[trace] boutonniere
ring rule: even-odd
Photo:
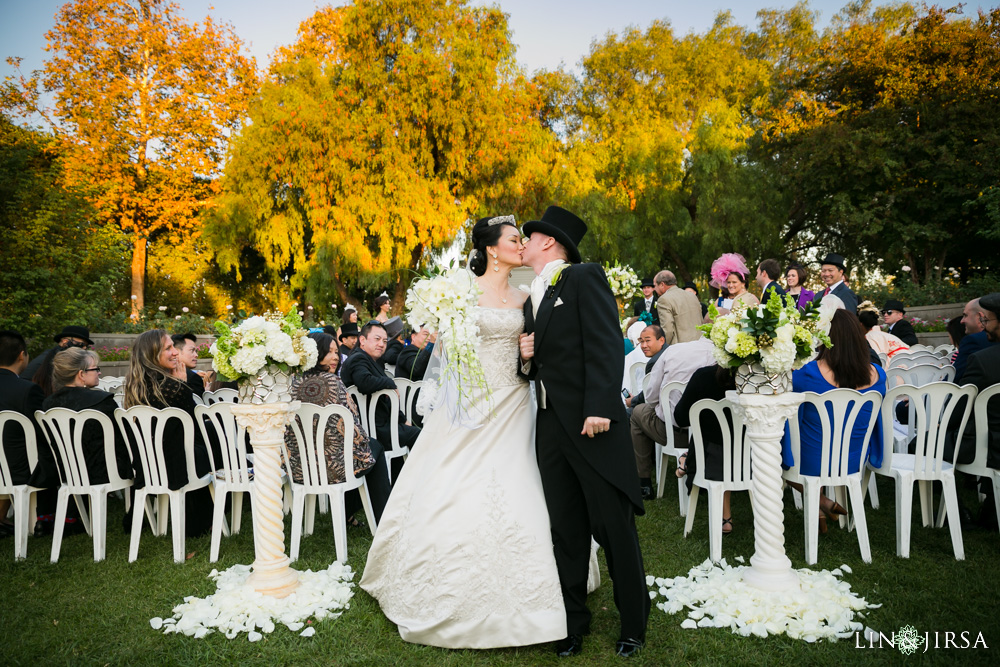
[[[558,267],[554,273],[550,281],[550,286],[555,286],[559,279],[564,269],[570,265],[564,264]]]

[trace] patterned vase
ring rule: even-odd
[[[781,394],[792,389],[792,377],[790,371],[776,374],[769,374],[760,363],[753,362],[749,364],[742,364],[738,367],[735,380],[738,392],[745,394],[757,394],[770,395]]]
[[[275,364],[270,364],[261,370],[257,376],[239,381],[239,402],[246,404],[264,404],[284,402],[292,402],[289,390],[292,378],[292,374],[283,370]]]

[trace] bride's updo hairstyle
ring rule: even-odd
[[[473,249],[469,259],[469,268],[477,276],[483,276],[489,266],[487,247],[498,245],[504,227],[509,225],[516,228],[516,223],[513,215],[504,215],[479,219],[474,226],[472,232]]]

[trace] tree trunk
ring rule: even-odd
[[[147,246],[148,240],[142,237],[136,236],[133,245],[133,252],[131,266],[131,276],[132,284],[131,288],[132,300],[132,320],[138,320],[140,314],[144,308],[144,283],[146,266]]]

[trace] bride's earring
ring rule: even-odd
[[[495,272],[499,272],[497,255],[496,253],[492,253],[492,255],[494,259],[494,265],[493,269]]]

